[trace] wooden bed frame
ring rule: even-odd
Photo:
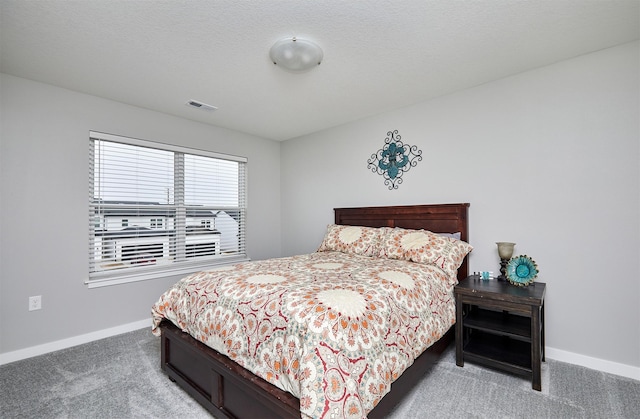
[[[212,349],[183,332],[170,322],[165,320],[161,324],[161,368],[168,376],[217,418],[300,418],[299,400],[291,394],[280,389],[253,374],[225,356]],[[440,233],[461,232],[461,240],[468,241],[468,203],[457,204],[346,208],[335,208],[335,224],[377,227],[386,226],[428,230]],[[382,417],[395,407],[404,396],[436,361],[453,339],[453,327],[445,336],[425,351],[392,385],[392,389],[369,414],[369,418]],[[458,271],[458,278],[462,279],[468,275],[467,258]]]

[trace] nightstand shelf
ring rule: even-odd
[[[456,365],[463,367],[465,360],[512,373],[531,377],[533,389],[541,390],[541,363],[544,359],[544,296],[547,285],[538,282],[526,287],[518,287],[505,282],[491,281],[484,281],[472,276],[461,281],[455,288],[457,318],[456,329]]]
[[[515,339],[507,338],[489,333],[478,332],[474,334],[473,338],[464,346],[464,354],[465,360],[485,365],[491,367],[497,364],[498,368],[522,375],[532,373],[531,362],[530,345],[524,342]]]
[[[530,319],[526,317],[509,315],[501,311],[500,312],[473,307],[466,315],[464,322],[464,327],[477,330],[499,332],[501,335],[531,343],[531,332]]]

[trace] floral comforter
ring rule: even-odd
[[[334,252],[318,252],[312,254],[244,263],[196,273],[181,280],[161,296],[152,309],[154,334],[159,334],[158,324],[166,318],[191,335],[269,382],[299,398],[302,417],[365,417],[389,390],[392,382],[428,347],[442,336],[455,323],[455,306],[452,290],[457,280],[436,267],[412,262]]]

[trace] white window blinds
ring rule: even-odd
[[[101,286],[191,272],[213,265],[247,259],[245,249],[246,189],[246,158],[212,153],[90,131],[89,240],[89,286]]]

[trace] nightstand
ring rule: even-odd
[[[456,364],[461,367],[468,361],[532,378],[532,389],[541,391],[541,362],[545,361],[544,314],[544,300],[546,283],[535,282],[528,286],[521,287],[497,280],[482,280],[477,276],[470,276],[460,282],[454,289],[456,301]]]

